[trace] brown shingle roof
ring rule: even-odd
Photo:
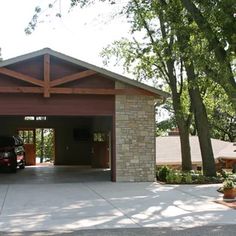
[[[156,140],[156,163],[159,164],[177,164],[181,163],[181,149],[179,136],[168,136],[166,137],[157,137]],[[236,146],[233,146],[233,143],[228,142],[215,139],[211,139],[213,150],[214,156],[216,160],[221,157],[225,157],[236,158],[236,152],[234,152],[234,149],[236,149]],[[195,163],[200,163],[201,161],[201,153],[198,138],[197,136],[190,136],[190,142],[191,152],[192,162]]]

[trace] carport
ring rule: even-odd
[[[51,128],[55,130],[55,165],[89,165],[95,168],[111,168],[111,180],[116,181],[152,181],[155,177],[155,141],[154,137],[155,117],[154,106],[167,97],[166,93],[135,81],[84,62],[46,48],[35,52],[4,61],[0,63],[0,118],[1,128],[0,133],[10,135],[14,134],[19,130],[42,128]]]

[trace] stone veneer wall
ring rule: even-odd
[[[155,125],[154,97],[139,95],[140,96],[132,95],[117,95],[115,103],[116,111],[115,110],[116,118],[116,181],[154,181],[155,179]],[[116,82],[116,88],[123,88],[128,86],[119,82]]]

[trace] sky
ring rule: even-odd
[[[103,48],[115,40],[118,40],[122,37],[129,37],[129,25],[124,17],[120,16],[113,18],[113,13],[118,11],[122,5],[122,0],[120,4],[111,6],[107,4],[99,3],[87,8],[81,9],[78,6],[70,10],[69,0],[59,0],[52,10],[43,12],[39,19],[40,22],[34,32],[30,35],[26,35],[24,30],[32,18],[36,6],[41,6],[43,10],[46,9],[49,3],[54,2],[54,0],[0,0],[0,27],[1,31],[0,44],[3,59],[11,58],[48,47],[52,49],[65,54],[98,66],[103,66],[102,59],[99,55]],[[111,65],[109,69],[119,73],[123,73],[122,68],[117,68]],[[55,16],[59,11],[63,16],[60,18]]]

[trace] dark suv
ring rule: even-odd
[[[16,172],[17,166],[22,169],[25,168],[25,153],[22,139],[18,136],[0,136],[0,168],[3,169],[7,169],[11,172]]]

